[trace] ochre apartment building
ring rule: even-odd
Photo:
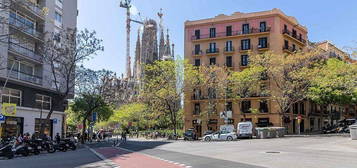
[[[301,25],[294,17],[285,15],[280,9],[273,9],[272,10],[252,13],[244,13],[236,12],[229,16],[221,14],[213,18],[185,22],[185,59],[197,66],[206,65],[226,66],[238,72],[249,65],[249,54],[256,54],[267,51],[271,51],[278,54],[291,53],[298,50],[304,50],[307,46],[308,32],[307,28]],[[208,109],[207,91],[199,91],[201,95],[197,96],[196,93],[186,93],[184,105],[184,123],[185,129],[194,128],[201,136],[206,130],[218,131],[222,125],[232,125],[235,129],[238,123],[244,119],[252,121],[255,126],[283,126],[287,127],[289,133],[297,133],[300,128],[300,132],[320,130],[328,121],[328,115],[329,111],[324,111],[318,106],[309,102],[303,102],[295,104],[291,109],[290,114],[285,114],[285,120],[279,112],[278,104],[271,100],[270,96],[261,96],[246,98],[240,103],[228,99],[217,104],[216,109],[217,113],[204,118],[200,114]],[[229,110],[232,114],[228,120],[220,117],[220,112]],[[256,109],[260,112],[252,114],[248,109]],[[298,115],[302,119],[299,127],[297,119]],[[268,79],[266,82],[271,86]]]

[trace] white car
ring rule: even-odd
[[[219,140],[226,140],[231,141],[237,139],[237,136],[235,132],[222,131],[218,131],[216,132],[215,132],[211,134],[206,135],[202,138],[204,141]]]

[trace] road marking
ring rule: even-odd
[[[140,152],[136,152],[132,150],[120,147],[115,147],[115,148],[129,152],[134,153],[139,153],[152,158],[157,159],[173,164],[181,166],[187,168],[192,168],[192,166],[187,166],[184,164],[183,164],[176,162],[171,161],[155,156],[150,155]]]
[[[111,165],[112,168],[120,168],[120,166],[116,164],[109,159],[108,159],[103,155],[99,153],[93,149],[89,147],[86,145],[84,146],[92,152],[98,157],[106,163],[109,163],[107,164]]]

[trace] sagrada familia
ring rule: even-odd
[[[114,96],[118,106],[131,102],[140,91],[145,74],[144,71],[144,65],[154,63],[155,61],[166,60],[174,60],[174,44],[170,44],[169,32],[167,28],[166,34],[165,36],[162,20],[163,13],[158,13],[160,20],[159,28],[156,21],[152,19],[146,19],[143,23],[143,32],[140,32],[140,27],[138,30],[135,52],[134,63],[133,67],[131,67],[130,62],[125,77],[122,73],[121,77],[113,77],[109,80],[107,88],[113,91]],[[160,34],[158,43],[158,30]]]

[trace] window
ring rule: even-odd
[[[215,99],[216,97],[216,89],[214,88],[208,88],[208,97],[211,99]]]
[[[242,34],[249,34],[249,24],[243,24],[242,27]]]
[[[194,89],[194,100],[198,100],[201,99],[201,90],[199,89]]]
[[[232,36],[232,26],[227,26],[226,29],[226,36]]]
[[[56,11],[55,14],[55,20],[60,23],[62,23],[62,15],[60,14]]]
[[[303,102],[301,103],[300,104],[300,114],[304,115],[305,113],[305,106]]]
[[[302,40],[302,35],[303,34],[299,33],[299,40]]]
[[[195,37],[196,39],[200,39],[200,30],[195,30]]]
[[[213,57],[209,59],[210,63],[210,65],[216,65],[216,59],[217,58]]]
[[[268,111],[268,104],[267,100],[261,100],[260,102],[260,106],[259,111],[262,113],[268,113],[269,109]]]
[[[227,56],[226,59],[226,66],[229,67],[233,67],[232,62],[232,56]]]
[[[297,33],[295,29],[292,29],[292,36],[295,38],[297,38]]]
[[[268,37],[261,37],[263,38],[259,38],[259,41],[258,48],[267,48],[268,47],[267,38]]]
[[[196,66],[200,66],[201,62],[200,64],[200,59],[195,59],[194,65]]]
[[[249,100],[245,100],[241,102],[241,111],[244,113],[250,113],[251,111],[250,112],[251,105],[251,101]]]
[[[209,46],[209,53],[215,53],[217,51],[216,47],[216,43],[210,43]]]
[[[193,115],[199,115],[200,113],[200,104],[199,103],[195,103],[194,106],[194,110]]]
[[[227,102],[226,105],[226,111],[233,111],[233,103],[231,102]]]
[[[248,64],[249,59],[248,61],[248,55],[241,55],[241,66],[247,66]]]
[[[226,44],[225,51],[229,51],[227,52],[232,51],[233,51],[233,46],[232,41],[226,41]]]
[[[51,97],[39,94],[36,94],[36,108],[50,110],[51,106]]]
[[[49,136],[52,137],[53,135],[53,131],[52,133],[53,127],[53,120],[51,120],[47,121],[46,119],[42,119],[36,118],[35,121],[35,131],[40,132],[41,124],[41,120],[42,122],[43,123],[45,128],[44,133]]]
[[[250,39],[243,39],[245,40],[241,40],[241,49],[244,50],[249,50],[250,48]]]
[[[266,22],[260,22],[260,32],[266,32],[267,30],[266,26]]]
[[[287,32],[288,30],[287,25],[284,24],[284,32]]]
[[[210,38],[215,38],[216,36],[216,28],[210,28]]]
[[[300,104],[296,103],[294,104],[293,105],[293,114],[298,114],[298,109],[299,105]]]
[[[284,40],[284,49],[288,49],[289,47],[289,42],[286,40]]]
[[[200,44],[196,44],[195,46],[195,50],[194,51],[195,55],[199,55],[201,51],[200,46]]]
[[[295,51],[296,51],[296,45],[294,43],[292,46],[292,50]]]
[[[12,89],[8,88],[4,88],[3,90],[2,97],[2,103],[7,103],[16,104],[17,106],[21,106],[22,100],[22,92],[19,90]]]

